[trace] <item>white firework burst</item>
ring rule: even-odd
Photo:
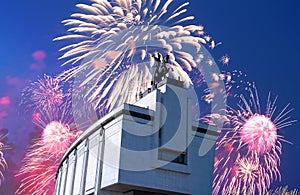
[[[172,67],[173,71],[169,72],[169,76],[184,81],[186,87],[190,86],[192,82],[188,74],[193,68],[201,69],[201,73],[206,75],[206,82],[209,82],[212,73],[217,72],[211,65],[216,63],[211,59],[212,63],[209,65],[200,63],[205,60],[207,52],[201,44],[210,44],[214,42],[211,38],[207,39],[202,26],[196,25],[180,25],[195,18],[187,14],[187,7],[190,2],[185,2],[176,7],[173,0],[158,1],[148,0],[92,0],[92,5],[78,4],[77,7],[81,9],[83,13],[75,13],[71,15],[71,19],[63,20],[64,25],[68,27],[69,34],[59,37],[53,40],[73,40],[73,43],[60,49],[64,53],[60,59],[66,60],[62,65],[72,64],[72,67],[60,74],[59,78],[66,80],[75,78],[75,84],[79,87],[85,86],[84,96],[88,102],[92,103],[95,109],[102,107],[104,102],[107,110],[114,108],[122,103],[134,103],[137,99],[139,93],[149,86],[151,82],[154,60],[151,56],[156,52],[167,54],[171,57],[168,65]]]

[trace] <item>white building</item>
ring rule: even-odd
[[[137,102],[133,105],[124,104],[96,122],[75,141],[64,156],[57,172],[55,195],[88,195],[92,194],[99,195],[116,195],[120,194],[137,195],[160,194],[179,194],[206,195],[211,194],[212,190],[214,156],[215,152],[215,142],[218,134],[215,128],[192,120],[192,103],[188,96],[188,89],[184,89],[182,81],[167,79],[157,85],[157,89],[151,89]]]

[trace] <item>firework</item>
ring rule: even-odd
[[[22,93],[22,100],[21,104],[26,106],[27,108],[31,108],[34,110],[49,110],[58,106],[62,104],[64,96],[59,79],[56,79],[50,76],[46,75],[44,75],[44,77],[39,79],[35,82],[32,82],[29,86],[25,87]]]
[[[59,163],[64,153],[80,134],[79,132],[74,132],[69,129],[66,124],[63,124],[57,121],[53,121],[48,124],[52,127],[47,126],[43,132],[44,137],[36,141],[29,149],[23,160],[24,164],[23,165],[16,176],[21,178],[21,184],[15,194],[27,194],[38,195],[53,194],[55,185],[55,177]],[[49,127],[53,130],[49,134]]]
[[[274,190],[274,191],[272,190],[268,192],[267,191],[267,195],[299,195],[300,193],[297,189],[294,189],[290,191],[288,191],[288,186],[284,186],[286,187],[279,187]]]
[[[3,128],[0,132],[0,187],[1,185],[1,184],[4,178],[4,172],[8,167],[8,165],[4,157],[5,157],[4,152],[5,150],[10,149],[10,146],[5,144],[4,140],[7,136],[7,130],[3,130]]]
[[[70,64],[74,66],[62,73],[59,77],[65,80],[76,78],[75,84],[80,88],[84,86],[85,90],[82,92],[89,102],[93,104],[97,110],[105,104],[106,109],[110,110],[123,103],[134,103],[137,99],[139,92],[150,86],[151,80],[151,73],[154,61],[151,56],[157,51],[170,55],[170,65],[174,71],[169,72],[169,77],[179,78],[184,82],[186,86],[190,86],[192,82],[188,74],[195,68],[201,67],[204,75],[204,71],[208,78],[214,70],[203,70],[203,66],[211,66],[216,64],[211,58],[208,64],[201,64],[205,59],[202,43],[212,47],[218,45],[207,35],[205,35],[203,26],[191,25],[183,26],[184,22],[189,21],[195,18],[187,14],[187,7],[189,3],[185,2],[176,8],[172,9],[173,0],[162,1],[142,0],[118,1],[114,0],[108,1],[103,1],[93,0],[91,5],[78,4],[77,7],[84,11],[81,13],[76,13],[71,15],[71,19],[64,20],[63,22],[69,29],[70,34],[56,38],[55,40],[73,40],[74,43],[63,47],[60,51],[65,52],[60,58],[66,60],[63,65]],[[193,81],[198,85],[203,79],[197,79]]]
[[[253,194],[257,193],[262,194],[266,193],[272,182],[279,179],[279,181],[281,176],[278,168],[280,163],[281,145],[281,141],[285,141],[282,136],[278,135],[278,130],[291,125],[295,121],[290,119],[289,114],[292,110],[288,105],[275,117],[276,104],[277,96],[273,101],[269,93],[266,109],[264,113],[261,113],[260,102],[255,85],[248,87],[249,99],[242,95],[240,97],[240,104],[239,102],[237,111],[231,107],[226,111],[226,117],[232,126],[225,127],[221,133],[220,139],[217,141],[215,169],[215,176],[213,186],[213,194],[226,194],[236,192],[238,195],[240,192]],[[250,166],[251,170],[248,175],[241,171],[241,167],[245,168]]]
[[[221,63],[225,65],[228,65],[230,61],[230,57],[226,54],[227,55],[222,56],[220,60]]]
[[[20,185],[15,194],[31,194],[36,195],[53,194],[55,181],[55,175],[59,164],[62,157],[71,144],[79,137],[81,131],[77,131],[77,127],[74,121],[73,114],[71,107],[70,93],[64,93],[62,86],[58,85],[59,81],[49,76],[45,76],[44,80],[41,79],[30,86],[34,89],[26,88],[27,92],[26,96],[28,99],[33,101],[34,108],[32,116],[33,118],[33,123],[41,130],[41,134],[39,138],[35,140],[28,150],[23,160],[23,164],[16,177],[20,178]],[[42,94],[41,90],[45,92],[46,94]],[[42,106],[46,103],[45,107]],[[50,100],[46,100],[47,97]]]
[[[256,151],[258,153],[265,153],[269,151],[274,145],[276,141],[277,137],[277,129],[274,123],[269,118],[264,115],[259,114],[255,114],[249,118],[242,127],[240,131],[241,141],[247,144],[248,149],[252,151]]]
[[[69,124],[67,124],[63,121],[52,120],[50,115],[49,122],[45,121],[39,125],[45,124],[40,138],[34,141],[34,142],[29,148],[23,160],[23,164],[16,176],[21,179],[21,184],[15,194],[23,194],[23,193],[36,195],[43,194],[53,194],[55,181],[55,175],[59,164],[61,159],[66,151],[69,147],[79,136],[81,132],[72,130],[69,126]]]
[[[232,177],[231,181],[229,185],[231,189],[230,188],[228,192],[234,192],[237,194],[248,194],[255,191],[256,186],[256,182],[263,174],[262,169],[263,171],[263,169],[260,164],[257,160],[257,158],[240,158],[242,159],[238,159],[234,166],[232,173]],[[261,192],[260,188],[258,191]]]
[[[43,144],[45,149],[47,149],[47,152],[54,154],[58,152],[58,153],[66,151],[66,150],[77,136],[77,134],[75,134],[71,133],[70,127],[66,124],[64,124],[58,121],[51,121],[49,124],[48,123],[42,133],[42,138]]]

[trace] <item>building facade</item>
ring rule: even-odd
[[[55,195],[113,195],[126,194],[130,195],[167,194],[178,194],[207,195],[212,193],[213,169],[215,150],[215,142],[218,135],[216,128],[192,120],[192,102],[188,94],[188,89],[184,89],[182,81],[166,79],[153,89],[149,89],[134,105],[124,104],[111,112],[96,122],[88,129],[73,143],[64,156],[57,171],[56,180]]]

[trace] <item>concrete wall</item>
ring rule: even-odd
[[[202,125],[192,121],[191,112],[191,104],[188,98],[186,89],[179,86],[167,84],[148,94],[134,105],[124,105],[114,110],[91,126],[70,148],[64,156],[57,173],[55,195],[101,194],[105,195],[130,194],[196,194],[211,194],[213,177],[213,166],[216,136],[195,131]],[[208,143],[213,147],[208,148],[206,155],[199,155],[199,149]],[[181,156],[178,160],[177,155]]]

